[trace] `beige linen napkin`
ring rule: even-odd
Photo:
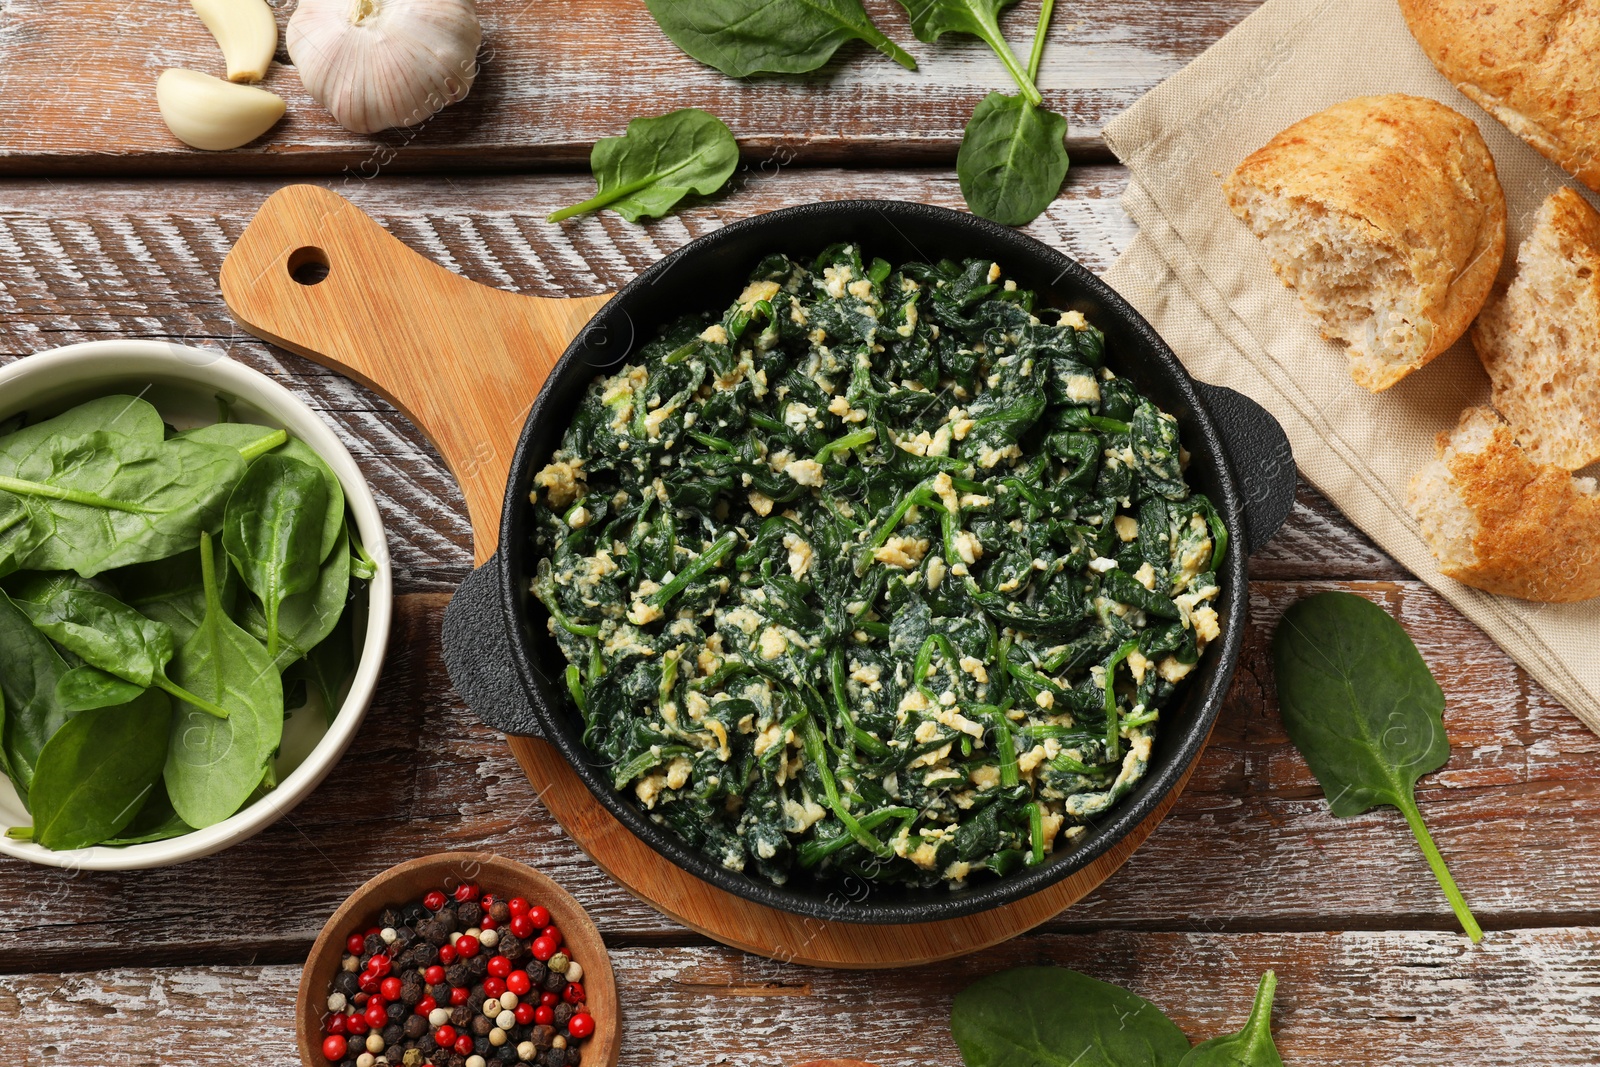
[[[1463,407],[1488,401],[1488,381],[1466,340],[1390,390],[1376,395],[1352,383],[1342,347],[1322,339],[1296,297],[1271,271],[1264,248],[1228,210],[1221,189],[1222,178],[1244,157],[1291,123],[1350,97],[1399,91],[1440,100],[1476,121],[1490,148],[1507,195],[1509,229],[1503,279],[1542,201],[1569,178],[1454,89],[1431,65],[1407,30],[1394,0],[1270,0],[1192,64],[1155,89],[1109,125],[1104,136],[1132,175],[1123,203],[1142,231],[1105,277],[1156,326],[1196,378],[1237,389],[1268,407],[1285,427],[1303,475],[1381,546],[1463,612],[1592,729],[1600,730],[1600,603],[1539,605],[1483,593],[1443,577],[1404,504],[1409,477],[1434,454],[1434,435],[1454,426]]]

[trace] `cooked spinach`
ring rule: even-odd
[[[125,705],[95,708],[75,715],[53,734],[40,755],[29,803],[33,821],[32,839],[46,848],[59,850],[89,847],[114,836],[132,821],[153,790],[158,790],[173,711],[168,697],[158,690],[147,690]]]
[[[916,69],[916,61],[875,27],[858,0],[646,0],[646,7],[669,38],[688,55],[734,78],[759,73],[800,73],[814,70],[827,62],[841,46],[853,40],[862,40],[908,69]]]
[[[1177,1067],[1283,1067],[1283,1062],[1276,1049],[1270,1028],[1273,999],[1276,987],[1276,974],[1269,970],[1262,975],[1248,1021],[1239,1033],[1212,1038],[1196,1046],[1183,1058]]]
[[[228,422],[177,432],[143,399],[103,397],[31,426],[17,416],[0,436],[0,548],[0,767],[26,804],[32,803],[44,847],[120,846],[165,839],[228,816],[268,782],[286,711],[280,672],[287,672],[302,699],[309,679],[330,701],[329,721],[356,665],[349,605],[360,583],[377,576],[377,563],[354,540],[338,479],[319,455],[278,428]],[[223,527],[228,501],[238,494],[232,531],[266,600],[243,588],[226,556],[202,555],[198,545]],[[138,754],[153,746],[158,755],[156,776],[170,783],[129,798]],[[138,727],[125,762],[103,762],[93,745]],[[60,781],[38,779],[46,752],[84,780],[67,792]],[[266,656],[268,601],[277,595],[278,656]],[[256,463],[290,473],[269,486],[243,483]],[[195,707],[219,716],[237,709],[246,721],[214,731]],[[150,709],[158,699],[166,719],[133,713],[109,727],[111,714]],[[175,716],[166,701],[169,693],[187,702]],[[11,836],[33,838],[35,829],[26,826]],[[305,572],[310,587],[293,592]],[[219,396],[219,414],[232,416]]]
[[[164,778],[175,812],[189,825],[200,829],[225,819],[238,810],[259,785],[281,740],[284,714],[283,688],[273,659],[263,645],[227,617],[220,604],[219,587],[210,536],[202,534],[200,557],[208,607],[199,629],[179,651],[174,663],[178,683],[229,711],[225,721],[184,706],[175,721],[167,748]]]
[[[719,118],[699,109],[685,108],[657,117],[632,119],[623,136],[599,139],[591,153],[591,167],[599,187],[596,197],[552,213],[547,221],[556,222],[608,206],[630,222],[662,216],[690,193],[709,195],[722,187],[738,166],[738,146],[731,131]]]
[[[230,494],[223,518],[223,544],[230,560],[246,586],[260,599],[266,617],[266,650],[271,657],[278,654],[280,610],[286,598],[306,592],[316,584],[322,557],[321,542],[328,502],[323,476],[315,467],[291,457],[269,454],[256,459]]]
[[[951,1031],[966,1067],[1175,1067],[1190,1051],[1189,1039],[1155,1005],[1124,989],[1060,967],[1022,967],[981,978],[956,996],[952,1010]]]
[[[898,0],[909,14],[913,32],[920,41],[931,43],[947,32],[967,33],[979,37],[996,53],[1030,104],[1040,106],[1042,99],[1032,77],[1017,59],[998,26],[998,16],[1002,10],[1014,4],[1017,0]]]
[[[1102,335],[1078,313],[1046,310],[987,260],[893,265],[836,245],[808,265],[771,255],[722,315],[691,315],[669,326],[620,371],[595,379],[548,465],[534,477],[535,593],[569,665],[566,680],[588,744],[650,816],[723,864],[781,882],[797,875],[933,885],[1013,872],[1071,841],[1141,780],[1161,713],[1219,628],[1213,600],[1222,547],[1209,502],[1184,484],[1176,423],[1107,368]]]
[[[1385,610],[1354,594],[1327,591],[1304,599],[1287,609],[1273,637],[1273,655],[1278,695],[1287,732],[1321,785],[1335,817],[1352,817],[1385,803],[1401,810],[1457,917],[1474,943],[1482,939],[1482,932],[1450,874],[1422,818],[1414,794],[1416,780],[1446,764],[1450,751],[1442,720],[1443,693],[1409,636]]]
[[[141,689],[154,686],[212,716],[227,718],[228,712],[209,700],[188,691],[169,679],[164,671],[176,651],[172,631],[71,574],[30,573],[26,581],[13,585],[13,601],[41,633],[88,664]]]

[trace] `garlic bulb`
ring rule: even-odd
[[[216,39],[226,59],[228,80],[235,82],[258,82],[263,79],[273,58],[277,42],[277,28],[273,11],[264,0],[190,0],[193,8]]]
[[[357,133],[371,133],[393,127],[415,125],[468,94],[477,72],[476,56],[482,32],[472,0],[301,0],[285,31],[287,48],[309,94],[329,110],[342,126]]]
[[[157,85],[157,99],[160,112],[169,129],[180,140],[194,148],[215,151],[237,148],[261,136],[283,116],[286,107],[283,99],[266,90],[222,80],[206,74],[186,69],[168,69],[160,75]]]

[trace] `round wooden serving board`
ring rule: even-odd
[[[270,196],[223,263],[220,288],[233,315],[254,335],[355,378],[389,400],[429,437],[461,484],[474,530],[476,562],[481,565],[494,554],[511,458],[528,412],[557,359],[610,294],[562,301],[511,293],[467,280],[414,252],[348,201],[321,187],[287,186]],[[775,959],[821,966],[883,968],[933,962],[978,950],[1022,934],[1088,894],[1122,864],[1167,814],[1188,775],[1138,827],[1088,866],[1032,897],[976,915],[920,925],[877,926],[823,922],[768,908],[719,890],[675,866],[640,841],[599,804],[555,748],[540,740],[512,736],[510,746],[545,805],[582,849],[614,879],[647,904],[700,933],[729,945]]]

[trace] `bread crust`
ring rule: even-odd
[[[1493,384],[1493,404],[1511,425],[1518,440],[1537,461],[1576,470],[1600,460],[1600,215],[1572,188],[1562,187],[1544,202],[1535,229],[1518,252],[1518,276],[1507,291],[1496,292],[1470,332],[1474,347]]]
[[[1415,38],[1434,65],[1462,92],[1547,157],[1600,192],[1600,17],[1600,0],[1399,0],[1400,8]]]
[[[1509,428],[1484,409],[1470,409],[1462,415],[1460,430],[1486,418],[1494,420],[1493,434],[1484,446],[1474,451],[1452,448],[1453,433],[1438,434],[1437,446],[1453,490],[1478,523],[1472,539],[1473,561],[1459,563],[1441,562],[1442,574],[1488,592],[1539,602],[1571,602],[1600,597],[1600,497],[1580,491],[1568,470],[1535,462],[1516,444]],[[1418,483],[1413,482],[1412,513],[1420,511]]]
[[[1389,387],[1449,348],[1465,332],[1491,291],[1506,245],[1506,206],[1492,157],[1473,121],[1435,100],[1399,94],[1350,99],[1293,124],[1241,162],[1223,186],[1231,207],[1243,219],[1244,194],[1250,187],[1333,214],[1365,241],[1391,250],[1405,266],[1422,299],[1418,303],[1432,330],[1425,352],[1416,361],[1375,367],[1356,360],[1351,369],[1357,382],[1376,392]]]

